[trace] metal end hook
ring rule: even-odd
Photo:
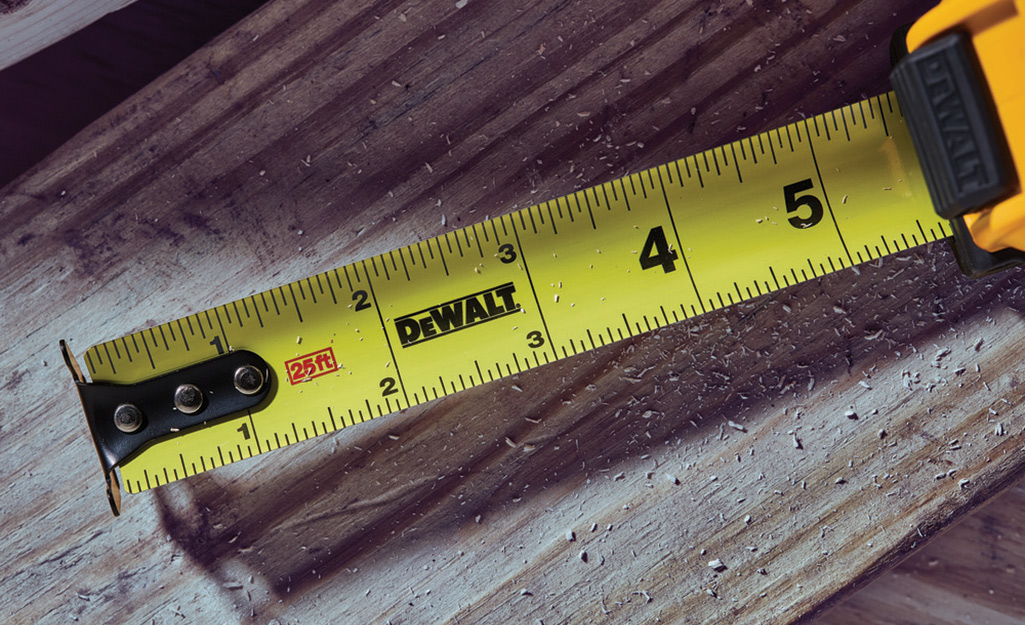
[[[106,476],[107,486],[107,495],[112,511],[115,516],[120,516],[121,508],[121,492],[117,474],[112,468]]]
[[[76,383],[85,384],[86,380],[79,365],[71,352],[65,340],[61,339],[59,342],[60,349],[64,360]]]
[[[111,468],[105,476],[107,487],[106,491],[107,493],[108,501],[115,516],[119,516],[121,511],[121,490],[117,474],[115,469]],[[80,388],[80,393],[82,386],[87,385],[86,379],[78,363],[67,344],[65,340],[61,339],[59,345],[65,363],[72,375],[75,382]]]

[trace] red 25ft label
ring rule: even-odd
[[[337,366],[332,348],[329,347],[318,351],[286,361],[285,366],[290,384],[294,385],[305,382],[337,370]]]

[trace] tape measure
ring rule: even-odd
[[[911,140],[893,94],[868,100],[335,269],[89,348],[83,356],[94,384],[135,385],[236,351],[258,355],[266,364],[253,389],[268,380],[260,403],[227,417],[207,420],[201,408],[235,391],[215,391],[204,378],[176,388],[200,394],[174,397],[176,413],[196,412],[194,426],[175,428],[120,460],[106,461],[115,492],[118,466],[124,491],[135,493],[520,372],[949,235],[934,212]],[[143,410],[129,411],[119,403],[116,415],[93,408],[90,418],[103,423],[116,418],[139,428]],[[93,428],[98,448],[110,443]]]

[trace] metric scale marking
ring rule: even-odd
[[[124,490],[134,493],[558,360],[857,264],[949,236],[933,209],[906,127],[893,94],[884,95],[363,260],[90,348],[84,356],[93,382],[135,383],[235,350],[250,350],[271,366],[270,396],[253,410],[177,432],[143,448],[119,465]]]

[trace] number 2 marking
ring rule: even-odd
[[[396,380],[391,377],[387,377],[382,379],[380,383],[380,387],[382,388],[382,397],[397,393],[398,393],[398,389],[396,387]]]
[[[352,295],[352,300],[356,302],[355,311],[362,311],[371,308],[371,304],[367,301],[369,296],[366,290],[355,290]]]

